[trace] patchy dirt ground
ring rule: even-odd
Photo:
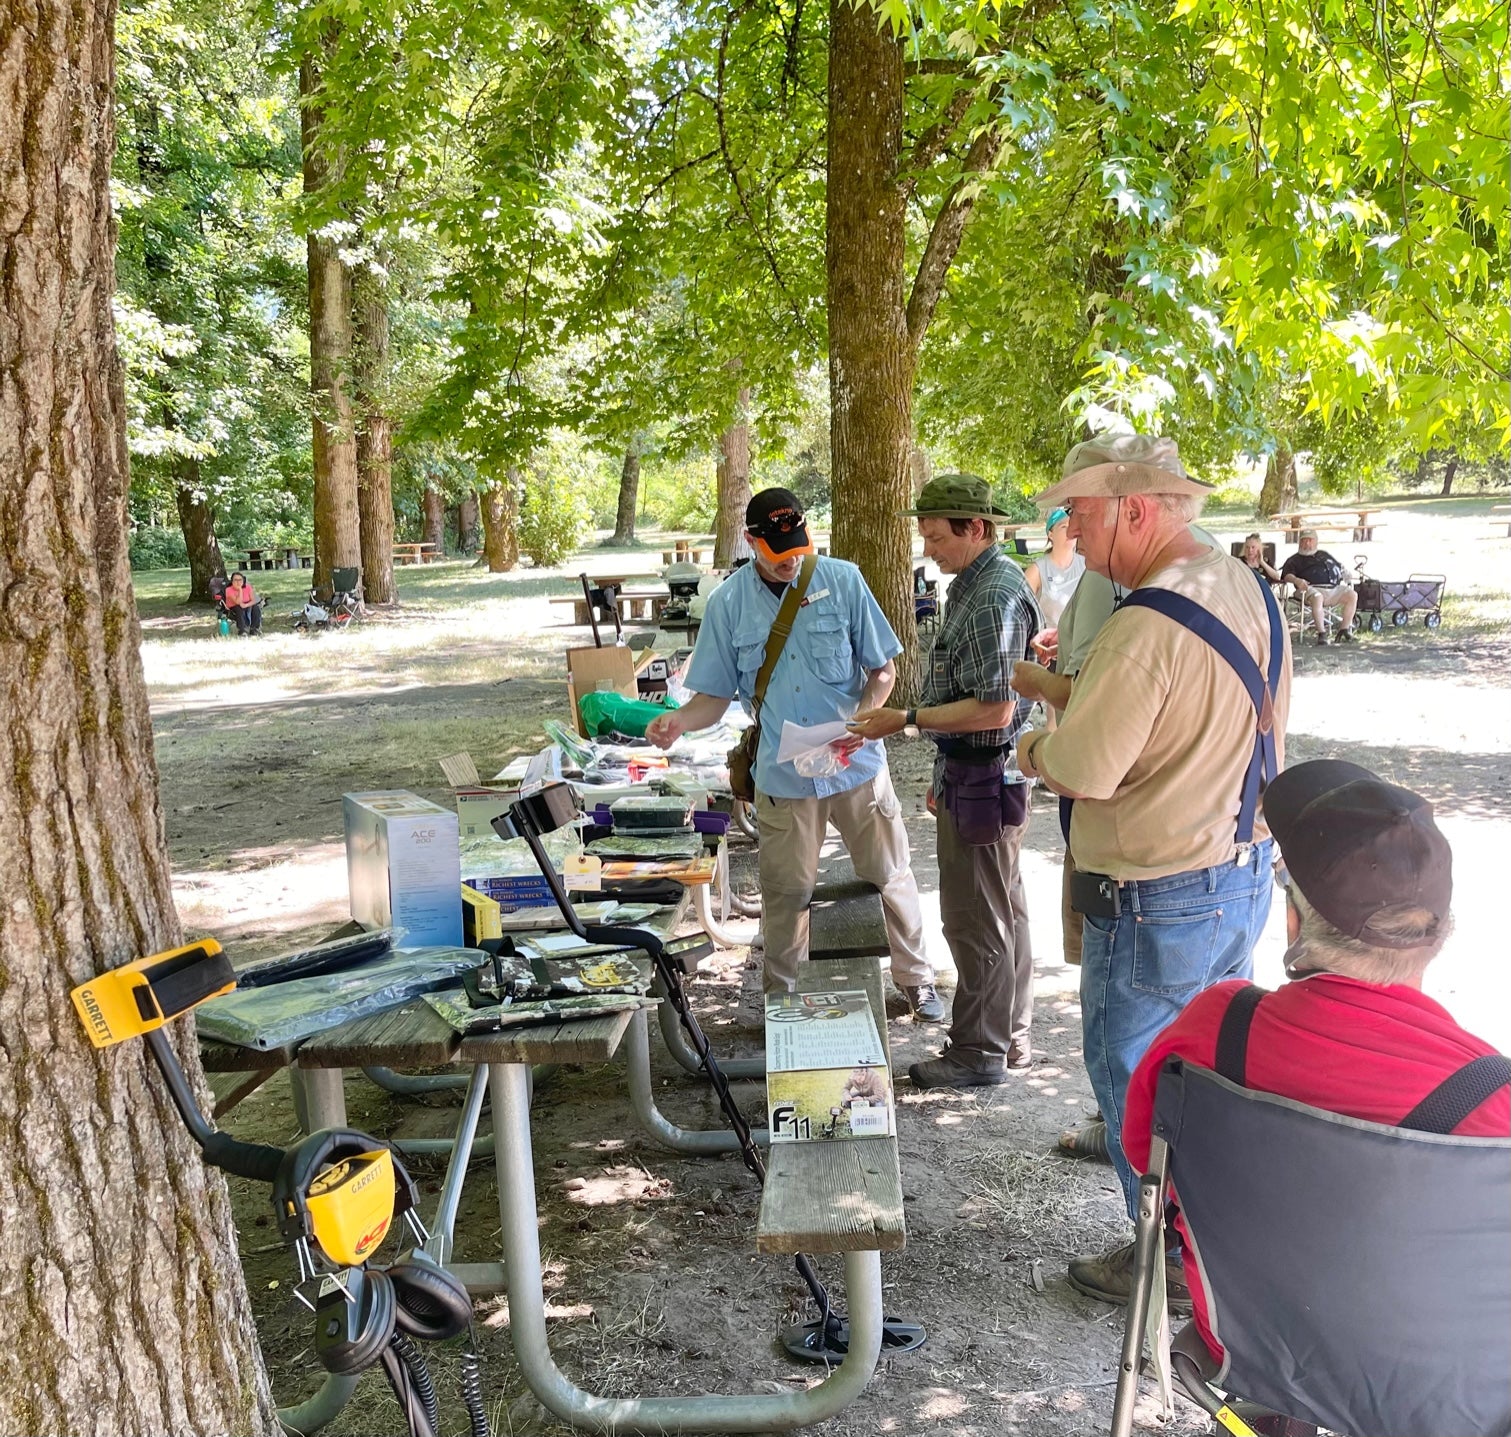
[[[147,575],[141,586],[144,639],[178,902],[188,931],[217,933],[241,962],[322,934],[346,917],[339,795],[358,788],[403,787],[447,799],[436,758],[465,747],[484,773],[540,742],[541,721],[565,709],[562,647],[583,635],[560,627],[546,595],[571,591],[572,572],[490,576],[456,564],[402,572],[403,609],[356,632],[311,640],[285,631],[299,576],[266,574],[269,636],[259,642],[211,640],[204,615],[176,603],[180,575]],[[819,1430],[827,1437],[925,1433],[1057,1437],[1106,1427],[1122,1316],[1073,1292],[1063,1278],[1065,1259],[1118,1241],[1124,1223],[1111,1169],[1059,1159],[1054,1136],[1092,1106],[1081,1062],[1076,973],[1059,961],[1059,833],[1050,807],[1036,808],[1024,856],[1037,962],[1036,1064],[1008,1086],[971,1095],[900,1093],[901,1146],[909,1228],[907,1250],[883,1263],[889,1311],[924,1322],[931,1337],[920,1353],[886,1361],[863,1397]],[[607,1394],[783,1390],[816,1379],[775,1353],[772,1338],[805,1299],[791,1266],[753,1252],[757,1190],[738,1162],[667,1155],[634,1130],[620,1064],[565,1072],[537,1093],[533,1128],[553,1342],[560,1363],[579,1383]],[[1511,1048],[1503,924],[1493,906],[1511,828],[1511,542],[1493,537],[1485,502],[1401,505],[1368,553],[1371,572],[1392,579],[1426,566],[1451,576],[1444,626],[1435,636],[1416,623],[1347,648],[1298,647],[1290,758],[1348,756],[1431,795],[1455,848],[1457,929],[1428,986],[1472,1027]],[[290,1299],[291,1261],[274,1240],[262,1191],[233,1183],[243,1254],[279,1401],[296,1402],[318,1385],[310,1320]],[[724,1052],[750,1050],[759,1040],[756,970],[738,948],[695,984],[695,1000]],[[560,1433],[522,1386],[509,1352],[506,1299],[481,1307],[489,1404],[499,1434]],[[353,1074],[345,1084],[351,1123],[381,1134],[447,1136],[455,1117],[455,1096],[400,1101]],[[919,744],[893,747],[937,962],[948,961],[938,929],[932,822],[922,810],[927,756]],[[499,1224],[491,1165],[471,1170],[458,1227],[458,1258],[495,1259]],[[294,1130],[287,1079],[279,1076],[235,1111],[227,1125],[244,1135],[286,1142]],[[714,1105],[654,1044],[659,1103],[684,1126],[716,1126]],[[329,1430],[341,1434],[399,1431],[398,1413],[376,1375]],[[899,1020],[890,1026],[897,1069],[935,1051],[943,1030]],[[590,551],[583,562],[596,573],[652,570],[657,554]],[[448,1431],[463,1429],[452,1357],[436,1363]],[[1277,912],[1258,952],[1259,977],[1276,982],[1282,945]],[[1194,1407],[1182,1406],[1168,1432],[1203,1431]],[[753,887],[753,854],[736,854],[736,881]],[[432,1202],[440,1167],[424,1174]],[[838,1261],[822,1268],[842,1288]]]

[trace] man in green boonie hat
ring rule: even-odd
[[[1011,517],[993,501],[991,485],[985,479],[965,474],[945,474],[935,478],[923,486],[914,508],[902,511],[904,515],[938,519],[1003,518]]]
[[[1000,549],[995,521],[1007,515],[994,503],[988,481],[972,475],[946,473],[925,485],[909,514],[917,517],[926,557],[953,578],[926,667],[920,708],[906,711],[876,708],[859,712],[851,727],[869,738],[923,731],[937,746],[930,802],[937,814],[942,924],[959,974],[947,1046],[937,1059],[911,1065],[908,1076],[920,1088],[985,1086],[1006,1082],[1010,1071],[1029,1067],[1033,969],[1019,853],[1027,818],[1026,789],[1015,773],[1009,783],[1013,743],[1029,708],[1010,687],[1011,673],[1042,623],[1036,602],[1019,568]]]

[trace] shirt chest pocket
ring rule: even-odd
[[[763,661],[767,642],[771,631],[768,623],[747,624],[735,631],[734,640],[740,690],[742,695],[751,696]]]
[[[814,615],[804,636],[805,647],[814,671],[822,681],[838,686],[847,686],[855,675],[856,670],[853,647],[848,626],[841,615],[834,613]]]

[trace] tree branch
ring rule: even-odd
[[[980,132],[971,145],[962,172],[937,214],[915,275],[906,310],[906,319],[910,340],[916,352],[933,315],[974,206],[974,195],[963,195],[965,188],[994,164],[1003,142],[1002,132],[991,125]]]

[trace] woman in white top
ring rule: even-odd
[[[1054,629],[1086,570],[1085,560],[1076,550],[1076,543],[1068,534],[1068,512],[1063,508],[1055,508],[1048,517],[1046,524],[1050,545],[1049,553],[1037,555],[1025,571],[1025,578],[1038,599],[1047,626]]]

